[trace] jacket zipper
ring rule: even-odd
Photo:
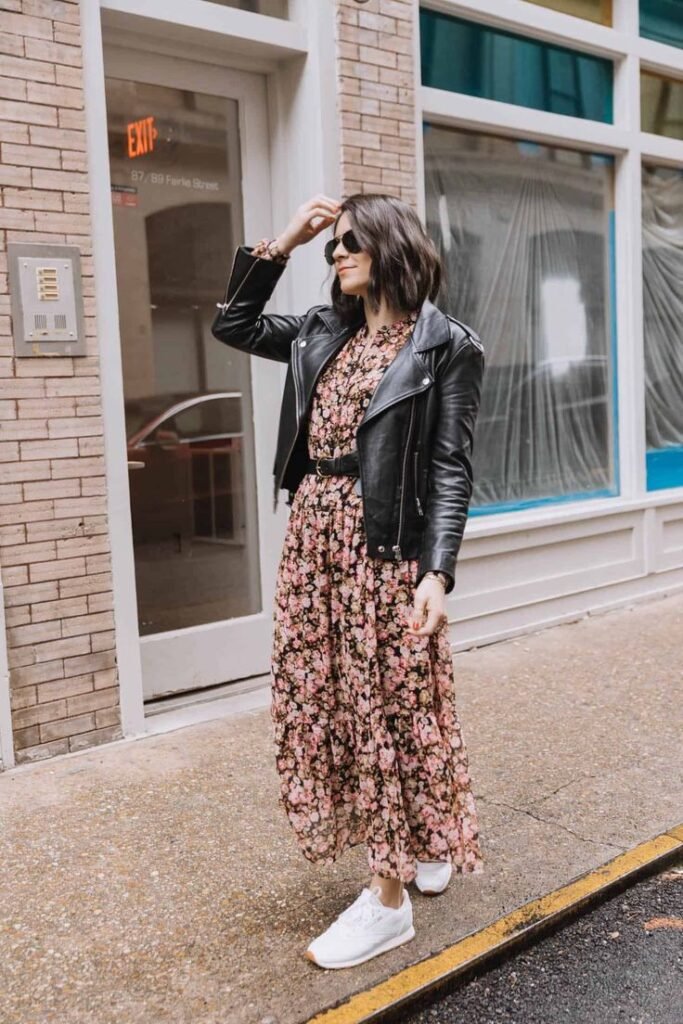
[[[392,546],[396,561],[401,561],[401,551],[400,544],[403,525],[405,501],[405,495],[406,473],[414,418],[415,404],[415,396],[413,396],[411,403],[411,412],[404,456],[402,472],[400,496],[400,508],[398,534],[396,544]]]
[[[257,265],[255,261],[246,273],[229,302],[227,300],[229,286],[237,259],[238,250],[236,250],[227,284],[223,303],[216,303],[216,307],[221,309],[224,314],[229,309],[241,291],[244,285]],[[256,256],[254,259],[258,259]]]
[[[418,516],[424,516],[424,512],[422,506],[419,496],[419,475],[418,470],[419,450],[416,450],[414,454],[414,477],[415,499]]]

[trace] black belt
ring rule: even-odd
[[[358,456],[358,452],[356,450],[341,456],[332,458],[328,457],[313,458],[309,458],[305,466],[305,473],[315,473],[320,476],[329,476],[338,474],[349,475],[356,477],[360,475]]]

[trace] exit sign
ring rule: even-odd
[[[127,124],[127,157],[133,159],[153,152],[158,134],[153,115]]]

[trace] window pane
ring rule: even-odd
[[[644,131],[679,139],[683,139],[683,82],[646,72],[641,72],[641,127]]]
[[[288,15],[288,0],[211,0],[209,1],[219,5],[271,16],[286,18]]]
[[[420,13],[422,83],[427,86],[582,118],[605,122],[612,122],[612,66],[610,61],[487,27],[424,8]]]
[[[683,485],[683,336],[681,330],[683,319],[683,170],[644,167],[642,194],[644,321],[646,412],[647,478],[648,490]]]
[[[473,501],[480,511],[497,511],[536,503],[617,494],[612,314],[613,244],[612,158],[429,125],[424,126],[427,227],[442,256],[446,280],[438,300],[449,313],[473,326],[482,337],[487,363],[475,443],[475,487]]]
[[[612,0],[529,0],[529,2],[561,12],[606,25],[612,25]]]
[[[683,46],[683,12],[681,0],[640,0],[640,34],[647,38],[677,46]]]

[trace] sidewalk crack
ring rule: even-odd
[[[629,847],[604,840],[595,839],[581,835],[568,827],[556,821],[543,818],[541,815],[535,814],[526,808],[515,806],[506,802],[492,800],[492,799],[481,796],[477,799],[493,804],[495,806],[504,807],[526,815],[541,823],[550,825],[566,832],[583,842],[610,847],[625,853]]]

